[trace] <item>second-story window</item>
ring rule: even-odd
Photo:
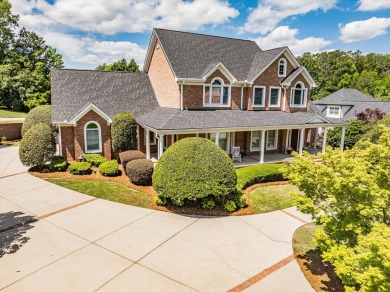
[[[285,77],[286,75],[286,61],[285,59],[281,59],[279,62],[278,71],[278,76],[281,77]]]
[[[216,78],[212,80],[211,84],[206,84],[204,87],[204,96],[203,100],[204,102],[204,106],[218,107],[221,106],[229,106],[230,102],[230,86],[225,86],[222,79]]]
[[[280,87],[270,87],[269,102],[269,106],[272,107],[279,107],[280,105]]]
[[[259,106],[264,107],[264,101],[265,91],[265,87],[263,86],[255,86],[253,92],[253,106]]]
[[[290,106],[293,107],[305,107],[306,105],[306,90],[304,87],[303,83],[299,82],[298,82],[292,90],[291,93],[291,97]]]

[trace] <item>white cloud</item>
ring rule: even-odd
[[[260,37],[254,40],[263,50],[275,48],[277,47],[288,46],[292,52],[296,55],[300,55],[306,52],[314,53],[318,52],[323,48],[331,44],[332,42],[323,38],[309,37],[302,39],[298,39],[296,36],[299,31],[298,29],[292,29],[287,26],[280,26],[275,29],[269,34],[265,37]]]
[[[306,14],[311,11],[315,11],[321,9],[325,11],[331,9],[337,4],[338,0],[260,0],[257,8],[254,9],[250,12],[245,24],[239,30],[240,34],[245,32],[266,34],[277,26],[278,23],[284,19],[290,16]]]
[[[356,21],[345,24],[345,25],[341,24],[339,25],[340,33],[340,39],[345,43],[349,43],[364,40],[371,39],[376,37],[387,33],[387,30],[390,26],[390,18],[381,18],[373,17],[366,20],[360,21]]]
[[[388,0],[360,0],[358,10],[363,11],[373,11],[390,8],[390,1]]]

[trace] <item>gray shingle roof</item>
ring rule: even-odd
[[[262,51],[254,41],[237,39],[176,31],[161,29],[155,29],[157,36],[160,41],[175,74],[179,78],[202,78],[208,70],[212,69],[217,64],[221,62],[234,76],[238,80],[243,81],[247,79],[252,67],[261,67],[262,61],[256,54]],[[266,51],[263,58],[269,58],[270,51]],[[255,66],[251,63],[256,59]]]
[[[327,105],[325,104],[334,105],[354,105],[356,101],[357,102],[361,102],[366,101],[366,102],[375,101],[375,99],[371,96],[364,94],[359,91],[355,89],[347,88],[343,88],[327,96],[322,99],[314,101],[315,104],[322,104]]]
[[[356,114],[362,112],[368,108],[370,109],[374,109],[378,108],[379,109],[387,114],[390,114],[390,102],[373,101],[369,102],[361,101],[363,102],[355,102],[354,106],[344,115],[343,119],[347,120],[352,119],[356,119]]]
[[[126,111],[130,111],[137,117],[157,108],[158,104],[154,92],[147,74],[126,72],[109,72],[88,70],[52,69],[51,74],[52,114],[52,123],[64,122],[66,120],[70,121],[82,108],[91,103],[95,105],[99,108],[111,118],[117,114]]]
[[[253,59],[251,67],[248,73],[247,80],[249,81],[251,80],[261,71],[279,54],[287,47],[279,47],[281,48],[277,48],[269,50],[258,52],[255,55]]]
[[[304,112],[290,113],[279,111],[252,111],[230,110],[195,110],[191,111],[187,110],[182,111],[177,109],[167,108],[158,108],[138,118],[137,122],[141,124],[157,130],[177,130],[200,129],[231,128],[242,128],[251,127],[274,126],[303,125],[309,120],[317,116],[316,114],[309,112]],[[331,122],[336,124],[342,122],[340,119],[332,119]]]
[[[285,83],[289,84],[290,83],[301,73],[304,67],[302,66],[301,66],[297,68],[293,71],[281,82],[282,84]]]

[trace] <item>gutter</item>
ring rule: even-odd
[[[183,84],[186,82],[183,80],[181,81],[180,96],[181,94],[180,98],[181,96],[180,105],[180,110],[183,111]]]

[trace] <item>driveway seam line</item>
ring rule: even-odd
[[[306,221],[307,220],[302,219],[295,215],[283,209],[281,210],[280,211],[293,218],[305,224],[306,224],[310,223]]]
[[[22,171],[24,172],[19,172],[15,173],[2,176],[0,176],[0,179],[7,178],[9,177],[18,175],[28,173],[28,171]]]

